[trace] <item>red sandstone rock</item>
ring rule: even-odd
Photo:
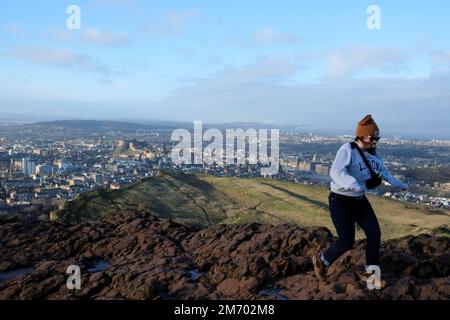
[[[353,249],[337,260],[328,270],[328,281],[320,284],[314,275],[310,258],[314,253],[327,247],[333,239],[332,234],[326,228],[302,228],[293,224],[287,224],[274,226],[266,224],[216,225],[203,229],[178,224],[170,220],[160,219],[149,213],[142,212],[137,214],[125,213],[110,215],[97,223],[68,226],[46,222],[10,220],[0,222],[0,275],[16,271],[18,275],[0,283],[0,299],[359,299],[450,299],[450,238],[425,235],[411,236],[382,243],[381,276],[390,284],[386,289],[369,291],[360,277],[364,263],[364,241],[358,241]],[[79,265],[82,273],[82,290],[68,290],[66,286],[66,269],[71,264]]]

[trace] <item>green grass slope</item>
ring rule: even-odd
[[[230,177],[217,177],[203,174],[187,175],[163,174],[159,176],[146,179],[129,187],[114,191],[96,190],[80,195],[78,199],[67,203],[62,210],[52,213],[52,218],[67,223],[76,223],[96,220],[105,215],[124,210],[150,210],[162,217],[171,218],[180,223],[207,225],[222,223],[262,222],[275,224],[289,222],[304,226],[324,226],[335,232],[328,210],[328,190],[323,187],[303,185],[287,182],[260,178],[254,179],[245,179]],[[450,212],[439,210],[429,211],[417,205],[406,204],[385,198],[367,195],[378,216],[384,239],[396,238],[409,234],[417,234],[450,227]],[[359,230],[358,239],[364,234]]]

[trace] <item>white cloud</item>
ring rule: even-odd
[[[324,129],[348,129],[349,133],[353,132],[355,122],[365,114],[371,112],[385,125],[383,133],[392,133],[399,128],[405,132],[445,134],[445,125],[450,119],[449,109],[441,108],[438,115],[433,106],[450,104],[449,80],[444,78],[436,79],[432,78],[410,79],[389,77],[356,79],[342,78],[337,81],[327,81],[308,84],[288,81],[298,77],[303,67],[288,60],[271,58],[262,58],[254,63],[240,67],[226,68],[219,72],[190,82],[190,84],[173,92],[171,96],[156,103],[153,108],[149,106],[149,115],[168,119],[189,121],[196,119],[207,121],[253,121],[271,123],[307,124],[313,126],[320,126]],[[334,119],[340,119],[338,123]]]
[[[365,71],[393,72],[398,71],[401,66],[408,60],[408,55],[402,50],[395,48],[374,48],[361,46],[359,47],[352,47],[330,51],[325,53],[326,63],[325,77],[329,79],[335,79],[355,76],[360,74]]]
[[[55,40],[59,41],[68,42],[72,41],[75,37],[74,36],[74,32],[70,30],[66,29],[59,29],[53,28],[48,31],[46,35],[52,39]]]
[[[436,51],[431,52],[432,63],[432,68],[431,73],[434,75],[446,75],[450,74],[450,51],[440,50]]]
[[[135,3],[135,0],[93,0],[94,5],[129,5]]]
[[[299,72],[301,68],[299,65],[295,64],[288,60],[277,57],[264,56],[258,58],[255,63],[239,67],[230,67],[223,70],[220,73],[213,75],[206,81],[218,84],[230,85],[246,83],[256,83],[281,82],[294,76]]]
[[[256,42],[262,44],[272,44],[276,43],[281,44],[295,44],[299,42],[299,37],[292,33],[280,32],[276,31],[270,27],[266,27],[261,29],[254,33],[253,37]]]
[[[173,11],[168,13],[164,16],[158,21],[154,23],[149,24],[144,27],[144,32],[151,36],[177,36],[183,33],[184,30],[198,20],[201,16],[200,11],[195,9],[191,9],[184,11]]]
[[[25,37],[27,33],[24,27],[20,25],[16,24],[12,24],[3,28],[6,33],[18,39],[21,39]]]
[[[19,45],[11,48],[9,55],[10,57],[40,65],[48,65],[58,67],[76,69],[95,73],[108,74],[109,70],[96,59],[89,55],[74,53],[66,49],[45,47],[41,46],[31,46]]]
[[[112,46],[116,46],[128,44],[132,41],[130,37],[126,32],[120,32],[116,33],[110,32],[102,32],[94,28],[90,28],[83,31],[82,39],[85,43],[90,44],[99,45]]]
[[[132,42],[131,37],[128,33],[124,32],[106,32],[100,31],[95,28],[89,28],[82,30],[81,34],[67,29],[61,29],[54,28],[47,31],[47,36],[52,40],[60,41],[65,42],[71,42],[82,43],[90,45],[103,46],[112,46],[110,47],[118,46],[127,45]]]

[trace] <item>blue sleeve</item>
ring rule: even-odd
[[[397,188],[404,190],[406,190],[408,189],[408,185],[402,182],[393,176],[392,175],[385,167],[383,163],[382,168],[382,172],[381,170],[382,178],[385,180],[394,187]]]
[[[351,162],[351,158],[352,152],[350,144],[346,143],[338,150],[330,171],[330,175],[334,183],[338,186],[340,191],[353,191],[358,192],[367,190],[365,186],[361,184],[352,176],[348,172],[348,168]]]

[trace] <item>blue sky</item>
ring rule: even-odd
[[[51,116],[57,118],[158,119],[187,121],[200,120],[217,122],[248,121],[353,130],[353,124],[367,113],[372,113],[390,134],[423,135],[450,138],[448,126],[450,119],[450,22],[450,1],[348,1],[344,4],[332,1],[164,1],[122,0],[46,1],[34,2],[19,0],[0,4],[0,113]],[[72,3],[81,8],[81,30],[66,29],[67,8]],[[369,30],[366,25],[368,6],[373,4],[381,8],[381,30]]]

